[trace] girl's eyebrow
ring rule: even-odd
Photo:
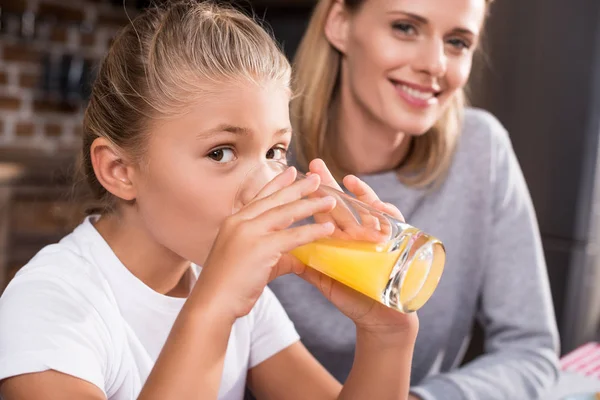
[[[197,134],[197,138],[208,138],[212,137],[221,133],[230,133],[236,135],[247,136],[253,133],[252,129],[244,127],[237,126],[229,124],[219,124],[219,125],[206,131],[201,132]],[[288,127],[283,128],[279,129],[275,132],[275,136],[281,136],[291,132],[291,127]]]
[[[252,131],[250,129],[238,126],[227,124],[220,124],[215,127],[197,134],[197,137],[202,138],[208,138],[212,137],[221,133],[231,133],[236,135],[245,136],[249,135]]]

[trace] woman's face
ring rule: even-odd
[[[395,131],[415,135],[422,134],[429,130],[442,115],[452,98],[467,82],[471,69],[473,54],[477,45],[486,11],[486,0],[365,0],[357,10],[350,12],[339,2],[331,10],[325,30],[328,40],[343,54],[341,83],[343,96],[350,96],[350,103],[366,116]]]

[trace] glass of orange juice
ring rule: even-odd
[[[294,249],[291,253],[302,262],[308,266],[395,310],[405,313],[416,311],[428,301],[439,283],[445,263],[445,250],[441,241],[387,214],[377,210],[345,193],[322,184],[310,197],[320,197],[331,196],[337,201],[333,210],[296,223],[334,222],[335,232],[329,237]],[[289,167],[281,162],[268,161],[255,166],[249,170],[241,184],[235,199],[234,209],[238,209],[252,200],[268,182]],[[298,173],[296,179],[305,179],[304,175]]]

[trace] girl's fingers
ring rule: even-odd
[[[261,191],[257,197],[245,207],[238,212],[238,217],[245,220],[251,219],[255,218],[271,209],[290,203],[307,196],[312,193],[318,188],[320,181],[319,177],[315,176],[300,180],[294,182],[285,186],[289,179],[284,176],[279,181],[268,188],[265,187],[265,192]],[[263,195],[269,191],[273,192],[263,197],[258,198]]]
[[[331,285],[332,281],[329,280],[332,279],[324,275],[318,271],[309,267],[307,267],[302,273],[298,274],[299,276],[317,288],[328,298],[329,298],[328,294],[330,293]]]
[[[334,230],[333,224],[329,223],[323,224],[313,224],[303,225],[275,232],[270,237],[270,242],[283,253],[289,252],[299,247],[330,236]]]
[[[391,228],[390,223],[385,217],[357,204],[348,204],[340,199],[336,202],[332,198],[324,197],[331,189],[318,186],[322,183],[338,186],[333,177],[322,161],[317,159],[310,163],[311,173],[306,179],[296,180],[296,172],[295,168],[289,168],[264,187],[251,203],[239,213],[242,218],[246,220],[257,218],[261,218],[262,230],[273,231],[285,229],[295,222],[312,216],[317,224],[332,223],[335,229],[330,235],[337,238],[372,241],[380,240],[390,233]],[[364,182],[355,176],[349,175],[344,180],[345,185],[354,193],[358,200],[377,210],[390,215],[403,221],[402,215],[397,208],[390,204],[381,202],[373,190]],[[331,197],[337,197],[335,191],[331,191]]]
[[[322,184],[326,185],[338,190],[342,190],[340,186],[335,179],[325,164],[321,159],[315,159],[309,163],[309,170],[311,175],[316,174],[320,176]]]
[[[256,228],[260,231],[277,231],[285,229],[294,223],[308,218],[317,213],[323,213],[328,212],[335,207],[336,203],[334,197],[322,197],[324,198],[306,199],[300,199],[293,202],[284,204],[268,210],[255,219],[256,223],[260,225]]]
[[[299,275],[303,273],[308,267],[291,254],[283,254],[279,261],[276,265],[272,270],[269,277],[269,282],[270,282],[280,276],[292,273]]]
[[[399,209],[397,207],[390,203],[382,202],[381,201],[373,205],[373,207],[380,211],[384,212],[397,219],[403,222],[405,221],[403,216]]]
[[[404,221],[404,218],[398,208],[391,204],[382,202],[372,188],[367,184],[354,175],[349,175],[344,178],[343,182],[350,192],[354,194],[358,200],[363,202],[378,210],[386,213],[397,219]]]
[[[370,205],[374,204],[374,203],[379,201],[379,198],[372,188],[363,181],[357,177],[353,175],[347,175],[343,180],[344,185],[349,191],[355,195],[358,200]]]
[[[296,167],[290,167],[286,168],[280,164],[275,164],[274,166],[275,168],[280,167],[285,168],[282,172],[277,175],[274,179],[270,181],[258,192],[253,200],[253,202],[269,196],[270,195],[292,184],[296,180],[297,172]]]
[[[341,188],[325,164],[321,159],[314,159],[309,165],[309,171],[306,176],[317,175],[320,177],[322,185],[341,191]],[[319,223],[334,222],[332,216],[327,214],[319,214],[315,216],[315,221]]]

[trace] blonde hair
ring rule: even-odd
[[[215,93],[223,84],[248,81],[259,84],[277,80],[289,88],[291,71],[290,64],[269,34],[251,18],[232,8],[217,5],[211,2],[179,1],[147,10],[136,18],[117,35],[99,69],[85,113],[83,123],[82,171],[96,203],[86,213],[110,211],[115,204],[115,199],[99,182],[92,167],[90,148],[95,138],[104,137],[119,151],[134,160],[142,158],[151,121],[183,113],[195,99]]]
[[[301,168],[307,168],[308,161],[322,157],[336,178],[340,179],[350,171],[344,170],[333,151],[335,147],[331,140],[334,133],[335,105],[339,90],[338,86],[342,54],[329,43],[324,33],[326,22],[331,9],[336,0],[319,0],[314,11],[295,57],[292,84],[294,92],[299,95],[292,100],[291,109],[291,119],[295,134],[296,160]],[[466,101],[464,91],[460,90],[454,96],[445,112],[430,130],[423,135],[413,138],[410,150],[406,158],[397,169],[399,180],[410,187],[426,187],[443,179],[449,169],[461,129],[464,109]],[[354,13],[366,0],[344,0],[344,6]],[[488,7],[493,0],[485,0]]]

